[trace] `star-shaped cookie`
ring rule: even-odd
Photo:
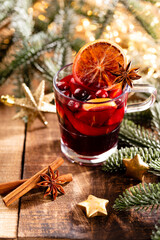
[[[101,216],[106,215],[107,215],[106,205],[110,202],[106,199],[104,199],[98,198],[92,195],[89,195],[87,199],[87,200],[84,201],[77,204],[80,208],[83,208],[81,209],[86,211],[87,218],[88,217],[93,217],[103,215]]]
[[[132,178],[137,179],[141,181],[143,180],[143,176],[144,174],[149,168],[148,164],[144,162],[139,154],[137,154],[134,158],[130,159],[123,159],[123,164],[125,165],[126,169],[126,175],[130,177],[134,177]]]

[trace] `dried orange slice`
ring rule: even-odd
[[[119,67],[118,63],[119,63],[123,66],[125,66],[127,61],[126,60],[124,53],[123,55],[123,50],[116,44],[109,41],[100,39],[101,40],[96,40],[83,46],[79,51],[76,56],[73,63],[73,68],[72,70],[75,81],[82,85],[91,89],[108,88],[108,89],[112,87],[114,79],[117,77],[110,73],[116,71],[120,68]]]
[[[75,118],[91,126],[98,127],[105,125],[104,123],[112,116],[115,111],[116,111],[117,107],[116,103],[113,101],[108,101],[113,99],[108,98],[98,98],[96,99],[92,99],[83,104],[82,109],[82,111],[80,111],[77,113],[75,113]]]
[[[103,135],[108,133],[110,129],[110,125],[108,128],[108,126],[96,127],[91,126],[81,121],[80,121],[74,117],[74,116],[66,107],[65,109],[65,113],[69,121],[76,130],[78,131],[82,134],[90,136],[96,136]]]
[[[116,109],[117,107],[116,103],[113,101],[109,101],[113,99],[107,98],[95,98],[97,99],[92,99],[87,101],[87,102],[83,104],[83,109],[86,111],[101,111],[103,110],[113,108],[111,109]]]

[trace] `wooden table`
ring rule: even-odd
[[[33,190],[21,198],[21,200],[16,202],[7,208],[0,197],[0,239],[22,239],[26,240],[35,239],[84,239],[88,240],[93,239],[97,240],[101,239],[114,240],[144,240],[149,239],[155,224],[158,218],[156,213],[149,215],[148,212],[136,212],[132,210],[127,212],[115,212],[112,207],[116,198],[127,188],[137,184],[136,181],[128,179],[122,174],[107,174],[98,167],[86,167],[71,163],[64,158],[65,163],[59,168],[60,174],[73,173],[73,181],[64,187],[66,194],[58,197],[55,201],[51,201],[50,197],[43,199],[43,192],[39,189]],[[0,107],[0,182],[4,182],[16,180],[21,178],[28,178],[52,162],[58,156],[63,156],[60,149],[60,136],[57,118],[55,114],[49,114],[47,117],[49,124],[48,128],[44,128],[40,122],[36,120],[33,126],[34,130],[26,133],[24,123],[19,120],[11,120],[16,111],[14,107],[10,108],[1,104]],[[88,219],[85,214],[76,204],[86,199],[90,193],[98,197],[108,199],[109,203],[107,206],[108,216]],[[156,181],[155,177],[149,177],[149,181]]]

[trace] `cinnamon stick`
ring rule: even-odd
[[[40,175],[43,174],[47,173],[48,169],[48,166],[46,167],[37,173],[21,185],[4,197],[3,200],[6,206],[8,206],[21,197],[26,193],[35,187],[40,180],[41,179]],[[53,170],[53,171],[57,169],[57,168],[61,166],[64,161],[61,157],[58,158],[50,164],[50,166]]]
[[[27,180],[28,179],[23,179],[15,181],[4,183],[0,183],[0,195],[9,193],[10,192],[19,186]]]
[[[6,194],[17,188],[17,187],[21,185],[29,179],[22,179],[20,180],[15,181],[4,183],[0,183],[0,195]],[[57,178],[63,182],[61,183],[65,182],[68,182],[72,181],[72,174],[68,173],[70,174],[67,174],[61,175]]]
[[[73,178],[71,173],[67,173],[69,174],[61,175],[59,176],[57,180],[60,180],[61,182],[61,184],[69,182],[71,182]]]

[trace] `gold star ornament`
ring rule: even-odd
[[[98,198],[92,195],[89,195],[87,199],[87,200],[84,201],[77,204],[81,209],[86,211],[86,216],[90,218],[90,217],[101,216],[101,215],[103,216],[107,215],[106,205],[110,202],[106,199],[104,199]]]
[[[44,94],[45,88],[45,82],[43,79],[39,85],[35,92],[32,95],[32,93],[25,83],[21,84],[25,95],[25,98],[15,98],[12,96],[7,95],[5,96],[1,96],[1,97],[0,101],[6,105],[11,106],[15,105],[16,106],[21,107],[21,110],[12,118],[17,119],[26,119],[29,127],[37,117],[38,117],[45,126],[47,126],[48,122],[47,122],[43,113],[43,112],[54,113],[56,112],[56,109],[54,105],[49,103],[54,99],[54,93],[51,93],[46,95]]]
[[[144,162],[139,154],[138,154],[132,159],[123,159],[123,164],[125,165],[126,169],[126,175],[135,179],[137,179],[141,181],[142,181],[144,176],[145,171],[146,173],[149,168],[148,164]]]

